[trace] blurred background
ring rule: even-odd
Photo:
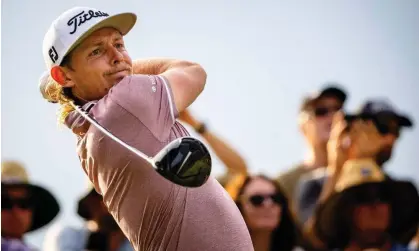
[[[54,224],[82,224],[75,212],[75,202],[87,188],[87,179],[80,166],[75,147],[76,139],[66,127],[57,125],[55,106],[42,99],[38,89],[38,79],[46,68],[42,56],[42,40],[51,22],[61,13],[71,7],[88,5],[109,12],[131,11],[139,15],[138,23],[125,39],[132,59],[148,57],[175,57],[199,62],[207,70],[208,78],[206,89],[191,108],[192,112],[226,138],[245,158],[252,173],[262,172],[274,177],[300,160],[306,146],[297,126],[297,115],[302,96],[318,89],[325,81],[337,81],[349,92],[348,109],[356,109],[367,97],[387,97],[401,110],[407,113],[419,124],[419,1],[412,0],[278,1],[218,0],[206,1],[166,0],[144,1],[84,1],[80,0],[62,1],[2,0],[2,7],[1,127],[1,160],[18,160],[25,164],[32,181],[48,188],[58,197],[63,209]],[[411,177],[419,183],[419,131],[417,127],[405,131],[387,168],[388,172],[398,177]],[[29,235],[28,241],[40,248],[45,229]],[[224,172],[224,166],[216,159],[213,174],[217,175]]]

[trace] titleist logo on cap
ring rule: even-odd
[[[91,20],[93,18],[102,17],[106,17],[110,15],[104,12],[89,10],[87,13],[84,11],[81,12],[69,19],[68,23],[68,26],[73,27],[73,30],[68,34],[73,34],[78,30],[76,29],[87,21]]]

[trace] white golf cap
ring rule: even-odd
[[[111,27],[120,31],[122,35],[127,34],[135,24],[137,18],[135,14],[131,13],[124,13],[113,15],[88,7],[75,7],[60,15],[51,25],[44,38],[43,45],[43,54],[46,65],[49,70],[54,66],[60,65],[60,64],[65,56],[88,36],[96,30],[106,27]]]
[[[133,13],[123,13],[112,15],[96,9],[88,7],[74,7],[61,14],[57,19],[53,21],[44,38],[43,45],[43,55],[45,63],[47,67],[47,73],[44,73],[40,80],[40,88],[43,95],[45,90],[49,73],[52,68],[61,64],[64,57],[87,37],[95,31],[102,28],[111,27],[120,31],[122,35],[126,35],[132,28],[136,22],[137,16]]]

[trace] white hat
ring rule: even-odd
[[[96,30],[106,27],[112,27],[120,31],[122,35],[126,35],[134,25],[137,18],[135,14],[131,13],[124,13],[113,15],[88,7],[74,7],[60,15],[51,25],[44,38],[43,45],[43,55],[48,70],[55,66],[59,66],[65,56],[88,36]]]
[[[45,99],[45,91],[49,82],[50,76],[50,71],[53,67],[61,64],[64,57],[87,37],[95,31],[102,28],[111,27],[120,31],[122,35],[126,35],[132,28],[137,20],[137,16],[133,13],[123,13],[111,15],[103,11],[88,7],[74,7],[61,14],[57,19],[53,21],[44,38],[43,45],[43,55],[47,70],[43,74],[39,80],[39,88]]]

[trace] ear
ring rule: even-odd
[[[58,66],[54,66],[51,70],[50,73],[51,77],[59,84],[64,87],[73,87],[74,85],[74,84],[69,76],[69,75],[62,67]]]
[[[301,132],[305,135],[306,135],[307,125],[308,124],[310,119],[308,115],[308,114],[304,113],[306,112],[301,112],[298,117],[298,125]]]

